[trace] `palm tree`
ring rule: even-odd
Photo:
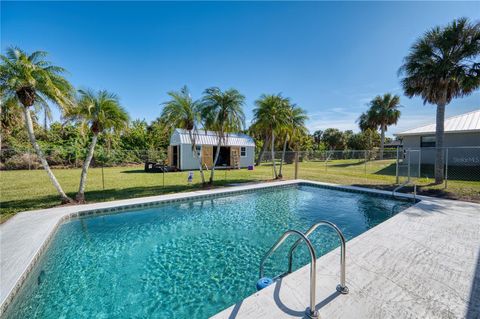
[[[24,51],[18,48],[12,47],[7,49],[5,55],[0,55],[0,92],[2,92],[2,104],[6,105],[17,102],[23,106],[23,112],[26,127],[30,141],[34,149],[50,179],[60,196],[63,203],[71,202],[71,200],[65,193],[51,170],[47,161],[35,137],[30,108],[34,105],[41,106],[48,108],[48,101],[56,105],[63,111],[73,106],[73,101],[74,90],[72,86],[62,75],[65,71],[63,68],[54,65],[45,59],[48,53],[41,51],[36,51],[29,55]]]
[[[3,98],[0,102],[0,151],[1,151],[3,140],[2,138],[3,134],[8,136],[13,128],[20,126],[20,123],[23,122],[21,112],[21,108],[17,100],[12,99],[4,101],[3,102]],[[0,97],[4,96],[0,91]]]
[[[400,97],[397,95],[393,95],[388,93],[381,96],[377,96],[369,103],[370,107],[368,111],[362,114],[358,120],[361,130],[364,131],[368,129],[373,129],[375,130],[380,129],[381,133],[380,150],[380,160],[383,159],[385,136],[385,132],[389,126],[397,123],[401,113],[398,109],[400,106]]]
[[[320,148],[321,139],[323,132],[322,130],[315,130],[312,136],[317,147],[317,150],[321,149]]]
[[[218,142],[216,151],[210,176],[210,184],[213,184],[215,168],[220,152],[221,145],[223,144],[228,137],[228,133],[242,130],[245,126],[245,116],[242,108],[245,102],[245,97],[240,92],[235,89],[229,89],[223,92],[218,87],[213,87],[205,90],[202,105],[202,116],[205,122],[206,129],[215,131],[218,136]]]
[[[253,125],[258,125],[264,128],[270,132],[271,154],[275,180],[278,177],[275,160],[275,135],[281,131],[288,123],[288,111],[290,103],[289,99],[284,97],[280,94],[263,94],[260,98],[255,101],[256,108],[253,110],[254,116]]]
[[[359,124],[360,129],[362,132],[367,130],[370,129],[375,129],[376,131],[376,126],[371,119],[367,111],[361,114],[357,121]]]
[[[87,172],[94,154],[95,147],[100,134],[113,131],[118,131],[124,128],[128,125],[129,117],[127,113],[120,104],[119,99],[115,94],[103,90],[96,92],[89,90],[79,90],[79,96],[77,106],[69,110],[66,115],[66,118],[80,122],[92,133],[92,137],[85,160],[83,164],[78,192],[76,196],[76,200],[81,203],[85,203],[85,190],[87,178]]]
[[[300,136],[304,136],[308,133],[308,129],[305,127],[305,123],[308,118],[305,111],[296,105],[292,104],[293,105],[288,105],[287,116],[287,123],[282,129],[285,135],[284,143],[282,153],[278,177],[281,178],[283,177],[282,171],[287,145],[291,140],[298,140]]]
[[[269,133],[268,128],[262,126],[262,123],[255,122],[250,126],[249,130],[249,134],[255,138],[263,141],[262,146],[258,155],[255,165],[259,166],[263,158],[268,146],[270,135],[270,131]]]
[[[163,104],[163,109],[160,118],[162,123],[166,129],[170,132],[177,128],[184,129],[188,131],[193,154],[198,160],[200,174],[203,186],[205,183],[205,179],[202,164],[202,160],[196,149],[196,138],[198,135],[198,131],[201,121],[201,103],[197,100],[193,100],[186,85],[178,91],[167,92],[171,99]]]
[[[460,18],[442,28],[438,26],[428,31],[411,46],[410,53],[404,58],[404,63],[399,70],[399,74],[404,76],[401,81],[405,93],[408,97],[421,96],[424,104],[429,103],[437,106],[436,115],[436,140],[435,179],[436,183],[442,183],[444,179],[444,154],[443,150],[444,140],[444,130],[445,108],[454,98],[459,98],[470,94],[480,87],[480,64],[477,59],[480,54],[480,23],[471,23],[465,18]]]

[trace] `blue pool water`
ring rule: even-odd
[[[354,237],[382,222],[411,204],[363,193],[355,193],[303,185],[284,188],[267,189],[225,197],[187,201],[123,213],[76,219],[62,225],[48,249],[7,311],[6,318],[206,318],[237,302],[255,292],[259,263],[264,254],[285,230],[293,228],[304,232],[318,219],[330,220],[340,227],[347,239]],[[340,244],[334,232],[327,228],[311,236],[319,257]],[[287,244],[266,264],[266,274],[272,276],[285,271],[287,264]],[[296,269],[308,262],[306,249],[302,247],[296,254]]]

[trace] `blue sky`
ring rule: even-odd
[[[43,50],[50,52],[50,59],[68,70],[68,77],[77,88],[107,89],[118,94],[132,118],[143,118],[149,121],[159,116],[162,102],[167,100],[166,92],[188,84],[194,97],[199,97],[206,87],[237,88],[247,97],[246,113],[249,125],[252,116],[253,102],[262,93],[282,93],[307,110],[310,117],[308,124],[310,131],[331,127],[358,130],[355,120],[366,108],[366,103],[376,95],[389,92],[401,95],[402,116],[398,125],[389,129],[389,134],[434,121],[435,107],[423,104],[420,98],[409,99],[402,95],[397,71],[414,40],[431,27],[445,24],[455,18],[464,16],[476,20],[480,20],[480,2],[175,2],[7,2],[1,1],[1,49],[14,45],[28,51]],[[447,107],[447,117],[480,108],[480,92],[453,102]]]

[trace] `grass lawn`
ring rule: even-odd
[[[103,168],[104,176],[102,182],[102,168],[93,168],[89,170],[86,195],[87,201],[92,202],[106,201],[195,190],[201,187],[199,172],[195,171],[193,184],[187,184],[188,172],[180,172],[163,174],[159,173],[145,173],[142,165],[132,167],[117,167]],[[395,180],[395,164],[393,160],[375,161],[365,162],[361,160],[337,160],[329,161],[327,166],[324,162],[300,162],[298,178],[348,185],[354,185],[391,190],[394,186]],[[1,215],[0,222],[4,221],[18,212],[28,210],[52,207],[59,204],[58,197],[46,174],[43,170],[22,170],[18,171],[0,171],[0,178],[0,211]],[[418,181],[419,187],[419,193],[429,195],[458,199],[480,201],[480,181],[466,181],[448,180],[448,190],[442,185],[431,185],[432,179],[423,178]],[[266,181],[272,179],[272,164],[265,164],[250,171],[244,169],[240,170],[216,171],[215,178],[215,186],[219,187],[234,183]],[[73,197],[78,188],[80,169],[55,169],[55,174],[66,192]],[[284,165],[283,179],[294,179],[294,164]]]

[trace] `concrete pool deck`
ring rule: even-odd
[[[347,285],[351,292],[347,295],[338,295],[335,290],[339,277],[339,248],[319,258],[317,264],[317,308],[322,318],[480,318],[480,204],[446,200],[418,196],[422,201],[353,239],[347,243]],[[289,185],[301,182],[331,186],[335,185],[301,180],[295,180],[191,192],[76,206],[59,207],[50,209],[20,213],[0,226],[0,290],[1,314],[14,296],[57,228],[63,221],[82,212],[155,202],[169,201],[214,194],[218,195],[243,190],[252,190],[273,186]],[[309,302],[309,269],[307,265],[273,285],[243,300],[213,317],[217,319],[224,318],[283,318],[302,317]],[[390,193],[360,188],[338,186],[344,189],[354,189],[385,194]]]

